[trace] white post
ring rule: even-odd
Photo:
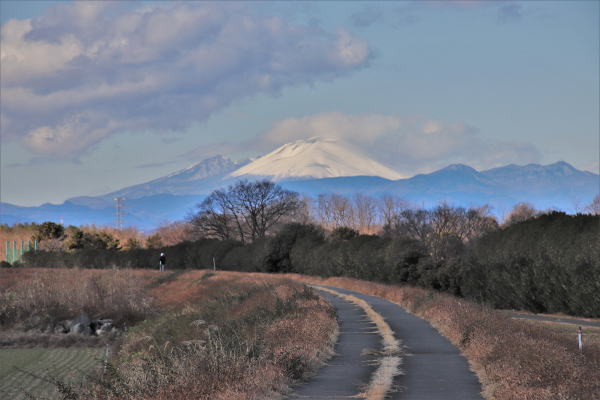
[[[105,350],[104,364],[103,369],[103,375],[107,374],[106,373],[108,361],[109,355],[109,346],[107,343]]]
[[[581,353],[582,351],[583,344],[582,341],[582,329],[583,328],[579,327],[578,334],[578,346]]]
[[[213,270],[216,270],[216,265],[215,258],[213,255]]]

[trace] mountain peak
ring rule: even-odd
[[[544,165],[533,163],[521,166],[515,164],[511,164],[501,167],[494,168],[481,172],[487,175],[494,176],[517,174],[528,174],[550,176],[566,176],[575,174],[581,172],[570,164],[564,161],[558,161],[552,164]]]
[[[378,176],[389,179],[397,179],[402,178],[400,174],[357,151],[335,140],[315,137],[307,139],[299,140],[285,144],[239,169],[231,173],[232,178],[246,175],[267,177],[277,180],[292,178],[326,178],[348,176]]]
[[[171,177],[183,174],[187,174],[186,179],[190,180],[206,178],[218,173],[225,169],[230,169],[234,166],[238,166],[238,164],[222,155],[215,155],[193,164],[181,170],[175,172],[167,176],[166,178],[171,178]]]
[[[214,181],[219,181],[224,178],[227,174],[244,165],[248,161],[243,161],[235,162],[228,158],[221,155],[215,155],[196,163],[167,175],[139,184],[127,187],[101,197],[111,199],[118,196],[122,196],[132,199],[153,195],[162,194],[192,194],[201,193],[214,186]]]
[[[570,164],[566,162],[561,160],[556,162],[552,164],[547,165],[548,168],[551,168],[557,170],[561,170],[565,172],[572,172],[577,171],[575,167],[574,167]]]
[[[463,164],[451,164],[444,168],[439,171],[443,171],[464,172],[470,173],[477,172],[475,169],[467,165]]]

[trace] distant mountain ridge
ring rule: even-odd
[[[285,188],[312,196],[324,193],[337,193],[345,195],[359,193],[377,197],[388,193],[403,198],[418,206],[431,207],[442,201],[466,207],[490,204],[499,216],[518,202],[527,201],[539,209],[558,209],[573,213],[588,204],[600,190],[600,175],[578,169],[563,161],[547,165],[531,164],[520,166],[513,164],[481,171],[462,164],[454,164],[428,174],[419,174],[410,178],[396,179],[394,171],[337,142],[312,140],[289,143],[256,160],[233,161],[221,155],[215,156],[168,175],[143,183],[131,186],[98,197],[74,197],[58,205],[46,204],[36,207],[24,207],[0,202],[0,223],[59,221],[75,225],[87,224],[110,225],[115,220],[114,197],[125,197],[125,222],[143,229],[152,229],[164,222],[182,219],[213,190],[229,185],[239,179],[254,179],[266,177],[276,180]]]
[[[174,195],[200,195],[211,191],[214,187],[219,186],[229,173],[247,164],[251,160],[234,161],[221,155],[216,155],[183,169],[162,177],[146,182],[121,189],[104,195],[92,197],[86,196],[71,198],[69,202],[94,208],[103,208],[112,205],[115,197],[122,197],[129,201],[134,199],[165,194]]]

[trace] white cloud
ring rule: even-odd
[[[342,66],[353,66],[361,63],[366,60],[369,53],[369,48],[367,42],[352,35],[347,30],[338,30],[338,38],[336,44],[336,52],[333,53],[334,58],[338,60]]]
[[[111,2],[75,2],[54,7],[43,16],[33,19],[7,21],[2,27],[0,117],[4,139],[21,141],[36,153],[61,156],[77,155],[107,137],[123,130],[174,130],[184,128],[193,122],[207,119],[211,114],[238,99],[258,93],[278,93],[283,87],[331,79],[365,65],[370,53],[368,43],[344,30],[333,33],[314,27],[294,25],[282,18],[256,14],[247,4],[201,2],[152,5],[123,13]]]
[[[118,127],[114,121],[110,121],[106,123],[107,118],[98,113],[81,113],[76,115],[72,115],[60,125],[54,126],[41,126],[28,132],[24,139],[24,143],[32,150],[38,153],[48,153],[60,156],[66,156],[70,154],[78,153],[95,144],[108,135]],[[85,135],[80,134],[85,131]]]
[[[277,145],[304,138],[317,137],[355,142],[367,142],[375,140],[380,136],[400,128],[401,123],[398,117],[374,114],[356,116],[335,112],[329,112],[310,116],[283,120],[276,123],[263,137],[267,143]]]
[[[352,115],[336,112],[329,112],[304,117],[287,119],[275,123],[273,127],[254,142],[263,149],[271,149],[276,146],[296,140],[316,137],[339,140],[359,148],[381,162],[406,175],[422,172],[428,172],[455,163],[463,163],[479,169],[490,168],[511,163],[521,164],[539,161],[540,153],[534,146],[528,143],[493,141],[483,139],[477,129],[463,122],[448,122],[415,117],[403,118],[393,115],[372,114]]]

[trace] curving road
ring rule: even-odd
[[[482,400],[480,383],[474,373],[470,371],[466,360],[455,347],[424,320],[408,313],[396,304],[383,299],[340,288],[324,286],[337,292],[354,296],[365,301],[384,318],[404,347],[404,353],[401,368],[403,373],[394,378],[394,391],[387,397],[391,399],[416,400]],[[297,389],[291,399],[333,399],[364,398],[360,395],[374,370],[373,358],[363,355],[366,350],[377,350],[381,348],[380,338],[363,311],[354,304],[328,293],[320,292],[336,308],[340,325],[340,336],[335,348],[336,354],[325,367],[318,371],[316,376]]]

